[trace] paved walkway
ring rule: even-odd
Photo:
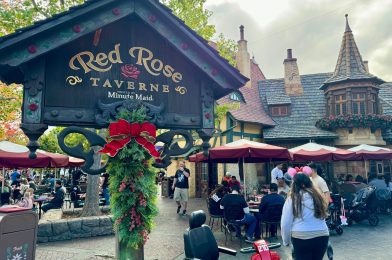
[[[392,259],[392,216],[380,216],[380,221],[379,226],[375,227],[368,226],[367,221],[344,228],[344,234],[338,237],[332,230],[331,239],[335,253],[335,260],[363,260],[367,259],[378,260]],[[183,232],[188,225],[188,216],[180,216],[176,214],[176,206],[173,200],[165,198],[159,198],[158,203],[160,209],[160,213],[156,220],[156,226],[150,236],[150,238],[145,247],[145,259],[151,260],[156,259],[162,260],[177,259],[183,259]],[[55,260],[70,259],[74,260],[95,259],[114,259],[115,240],[113,236],[95,238],[40,244],[37,247],[37,260]],[[205,200],[201,199],[192,199],[189,204],[189,212],[199,209],[205,209],[206,205]],[[277,250],[281,254],[281,259],[290,259],[290,252],[288,248],[283,247]],[[219,259],[250,259],[250,254],[246,255],[240,253],[235,257],[223,256]],[[224,236],[218,228],[214,230],[219,244],[224,245]],[[227,246],[239,250],[240,246],[238,241],[233,238],[233,242],[229,242]],[[243,242],[243,246],[248,245]]]

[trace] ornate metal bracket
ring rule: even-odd
[[[58,136],[58,142],[61,149],[69,155],[85,160],[85,164],[80,168],[88,174],[95,175],[99,174],[105,171],[106,165],[98,169],[90,169],[94,163],[94,151],[92,148],[87,152],[84,151],[81,143],[72,147],[67,146],[64,141],[67,135],[74,133],[78,133],[84,136],[91,146],[98,146],[103,147],[106,143],[105,139],[93,132],[79,127],[67,127]],[[164,143],[164,145],[160,152],[162,159],[154,164],[153,166],[157,168],[167,168],[171,163],[171,157],[181,155],[186,153],[193,147],[193,140],[192,135],[189,131],[183,130],[172,130],[159,135],[156,140],[156,143]],[[176,141],[175,136],[183,136],[185,143],[185,147],[181,148]]]
[[[92,175],[96,175],[101,173],[105,171],[106,165],[98,169],[90,169],[94,163],[94,150],[90,149],[88,152],[84,152],[82,144],[80,142],[77,146],[70,147],[65,144],[64,140],[68,134],[74,133],[78,133],[82,135],[86,138],[90,145],[90,147],[95,146],[99,146],[103,147],[106,143],[105,139],[95,133],[85,129],[78,127],[69,127],[64,129],[58,136],[58,142],[61,149],[68,154],[75,157],[85,160],[85,164],[81,167],[83,171],[87,173]]]
[[[193,138],[191,132],[184,130],[172,130],[162,134],[157,137],[156,142],[160,142],[165,143],[163,147],[160,151],[162,160],[160,162],[156,162],[153,166],[157,168],[164,168],[168,167],[171,163],[171,157],[181,155],[186,153],[192,148],[193,144]],[[185,142],[185,146],[182,148],[180,147],[174,138],[176,136],[182,136]]]
[[[147,115],[151,118],[150,122],[158,126],[162,119],[161,115],[164,110],[164,105],[156,106],[140,101],[129,100],[120,101],[108,104],[105,104],[98,100],[98,108],[102,112],[95,115],[96,123],[103,127],[107,127],[111,120],[115,119],[117,115],[123,111],[132,111],[139,108],[143,106],[147,109]]]

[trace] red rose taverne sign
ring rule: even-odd
[[[202,110],[202,90],[203,86],[208,89],[206,82],[202,83],[201,71],[193,66],[189,66],[189,61],[175,50],[171,45],[143,23],[137,20],[124,19],[123,21],[104,27],[77,40],[68,44],[48,55],[45,67],[45,106],[44,121],[50,124],[59,121],[71,124],[76,120],[87,126],[95,126],[100,111],[96,111],[103,108],[114,109],[110,104],[126,100],[134,102],[142,102],[155,111],[158,119],[156,123],[161,127],[170,127],[174,125],[186,128],[202,127],[206,128],[202,118],[206,112]],[[212,115],[206,119],[211,121],[210,127],[213,127],[212,116],[213,111],[206,111]],[[75,108],[78,108],[79,118],[75,118]]]
[[[111,70],[114,64],[121,64],[121,79],[111,79],[107,78],[102,79],[98,77],[90,77],[89,82],[92,87],[102,87],[107,89],[107,98],[124,98],[147,101],[154,101],[154,93],[162,92],[163,93],[170,93],[170,90],[175,91],[182,95],[186,94],[187,88],[183,86],[179,85],[182,79],[182,74],[175,71],[171,65],[165,65],[161,60],[154,58],[154,54],[146,48],[142,47],[131,47],[129,50],[129,56],[136,59],[134,64],[124,64],[120,51],[120,44],[116,44],[113,50],[107,54],[103,53],[99,53],[95,56],[92,52],[86,51],[79,53],[71,58],[69,62],[69,67],[74,70],[82,69],[85,74],[91,71],[100,72],[106,72]],[[176,86],[171,86],[166,84],[148,83],[138,81],[141,72],[137,64],[148,73],[153,76],[159,76],[163,75],[171,80]],[[77,76],[68,76],[66,80],[69,85],[79,85],[83,80]]]

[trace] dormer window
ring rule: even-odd
[[[279,106],[271,106],[270,109],[271,116],[287,116],[289,112],[289,110],[288,105],[283,105]]]
[[[241,94],[237,92],[232,92],[234,93],[231,93],[229,97],[231,99],[229,100],[240,102],[244,102],[243,98]]]

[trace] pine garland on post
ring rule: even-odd
[[[111,141],[100,152],[107,153],[111,156],[108,163],[109,183],[111,211],[115,222],[115,227],[118,239],[117,259],[142,259],[143,255],[143,246],[146,242],[153,226],[153,219],[157,215],[158,211],[156,204],[157,194],[157,189],[155,183],[155,173],[151,167],[155,157],[159,156],[154,146],[155,136],[156,135],[155,126],[147,122],[148,118],[145,107],[129,112],[122,112],[118,117],[119,121],[110,124],[109,128]]]

